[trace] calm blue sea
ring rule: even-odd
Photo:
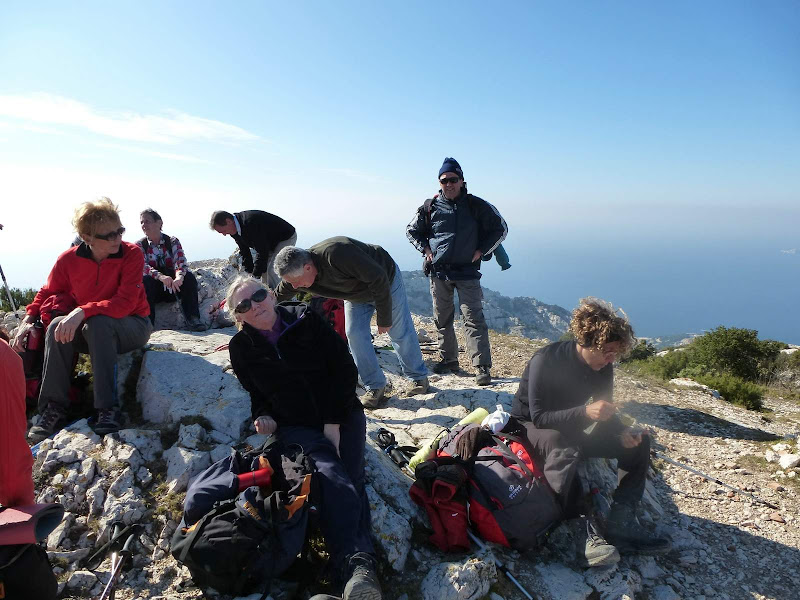
[[[638,240],[605,241],[599,244],[584,239],[565,245],[553,239],[526,252],[512,240],[507,243],[513,268],[503,273],[495,263],[484,263],[483,285],[511,296],[533,296],[544,302],[557,304],[571,310],[581,297],[591,295],[606,299],[623,308],[630,317],[638,335],[647,337],[704,331],[720,325],[756,329],[762,339],[775,339],[800,345],[800,245],[782,240],[702,239],[655,239],[639,236]],[[795,255],[780,252],[795,247],[799,249]]]

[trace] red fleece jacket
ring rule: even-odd
[[[45,283],[26,310],[28,315],[39,316],[42,303],[50,296],[60,293],[65,293],[72,296],[87,318],[97,315],[103,315],[118,318],[134,315],[145,317],[149,316],[149,308],[142,280],[144,258],[140,248],[135,244],[122,241],[119,252],[110,256],[99,263],[95,262],[88,247],[84,244],[70,248],[59,256]]]
[[[34,488],[32,476],[33,457],[26,441],[26,432],[27,428],[25,398],[25,379],[22,361],[19,355],[9,347],[8,343],[0,338],[0,505],[7,507],[34,504]]]

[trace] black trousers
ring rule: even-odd
[[[567,436],[556,430],[548,429],[538,429],[530,422],[523,423],[527,437],[531,444],[547,481],[562,503],[562,507],[566,515],[574,515],[579,507],[578,503],[582,493],[575,477],[579,461],[584,458],[613,458],[618,460],[618,468],[626,472],[620,481],[613,497],[615,502],[634,503],[641,500],[645,487],[650,458],[650,438],[645,433],[640,444],[632,448],[624,448],[617,433],[609,431],[603,422],[598,422],[592,434],[588,435],[581,432],[578,436]]]
[[[174,294],[164,289],[164,285],[159,281],[149,276],[144,276],[143,279],[146,295],[150,308],[150,317],[151,323],[155,324],[155,305],[159,302],[170,302],[174,301],[176,295],[181,301],[183,311],[186,318],[199,317],[198,285],[195,276],[188,270],[183,279],[183,283],[177,294]]]

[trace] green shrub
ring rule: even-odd
[[[719,391],[723,398],[727,401],[744,407],[751,410],[761,410],[763,406],[762,402],[763,392],[761,387],[751,382],[727,373],[722,374],[711,374],[699,375],[692,378],[697,381]]]
[[[691,346],[693,357],[692,363],[706,365],[712,372],[729,373],[745,380],[754,381],[770,372],[783,344],[772,340],[762,341],[758,339],[756,330],[719,327],[693,340]]]
[[[651,375],[664,380],[668,380],[678,376],[680,372],[688,366],[690,358],[688,351],[670,351],[662,356],[654,356],[649,359],[634,361],[631,363],[638,372]]]
[[[656,348],[652,344],[645,340],[639,340],[637,344],[633,347],[629,353],[621,362],[629,362],[639,360],[645,360],[656,355]]]
[[[37,292],[38,291],[31,288],[26,289],[10,288],[11,295],[17,307],[24,306],[30,303],[34,298]],[[8,299],[8,295],[4,286],[0,285],[0,311],[5,312],[11,312],[13,309]]]

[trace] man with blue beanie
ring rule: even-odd
[[[458,290],[461,311],[464,318],[467,350],[472,364],[476,369],[476,384],[487,385],[491,382],[491,357],[488,330],[482,308],[483,293],[480,284],[480,266],[482,257],[489,256],[508,235],[507,225],[495,207],[482,199],[468,193],[461,166],[454,158],[448,157],[443,162],[438,178],[441,190],[434,198],[425,202],[418,210],[406,230],[408,239],[425,257],[425,271],[430,274],[434,319],[438,332],[438,342],[441,360],[433,368],[435,373],[459,372],[458,349],[454,328],[454,290]]]

